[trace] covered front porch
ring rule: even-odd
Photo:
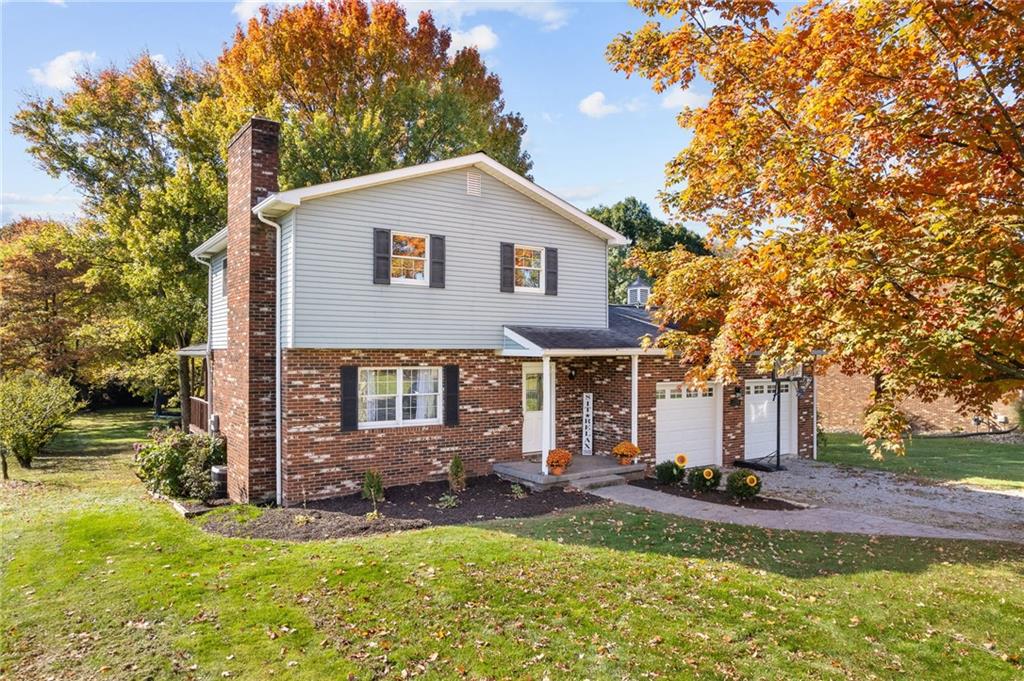
[[[188,362],[188,370],[190,377],[191,393],[187,404],[182,404],[181,409],[187,419],[188,431],[193,432],[207,432],[210,427],[209,421],[210,413],[209,401],[210,387],[207,343],[188,346],[180,349],[175,353],[180,357],[184,357]]]
[[[610,453],[616,444],[625,440],[639,445],[639,356],[646,351],[640,345],[640,338],[647,333],[656,331],[656,327],[627,314],[614,314],[607,329],[595,329],[540,327],[504,327],[505,343],[499,354],[523,358],[523,461],[495,464],[494,471],[500,476],[537,489],[559,486],[589,487],[620,482],[643,475],[647,464],[641,460],[622,467]],[[572,465],[561,475],[550,475],[546,454],[555,448],[567,449],[573,456]]]

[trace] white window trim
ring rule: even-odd
[[[424,278],[419,280],[400,277],[390,276],[391,283],[419,286],[428,286],[430,281],[430,239],[429,235],[406,231],[393,229],[390,234],[389,247],[389,270],[390,264],[396,257],[404,258],[417,259],[413,256],[395,256],[394,251],[394,239],[396,235],[408,237],[420,238],[424,239],[425,248],[424,253]]]
[[[516,251],[519,249],[528,249],[540,251],[541,263],[538,287],[525,287],[514,285],[514,292],[545,293],[546,257],[546,248],[518,243],[513,245],[513,284],[515,281],[515,270],[520,269],[516,264]],[[521,268],[524,269],[533,269],[531,268]]]
[[[361,383],[361,372],[365,371],[386,370],[392,370],[396,371],[397,392],[396,397],[396,419],[387,421],[358,421],[358,430],[437,425],[443,424],[443,403],[444,397],[443,372],[439,366],[406,366],[402,367],[390,366],[359,367],[357,381]],[[403,375],[404,370],[421,370],[423,369],[436,370],[438,375],[437,416],[433,419],[416,419],[406,420],[402,419]],[[357,410],[361,410],[361,406],[357,404]],[[359,400],[364,399],[360,393]]]

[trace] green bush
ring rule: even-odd
[[[445,493],[440,496],[438,501],[435,505],[436,508],[441,509],[450,509],[458,507],[462,501],[455,494],[449,493]]]
[[[31,468],[32,461],[81,407],[74,388],[68,380],[49,377],[39,372],[24,371],[0,379],[0,458],[2,462],[3,479],[7,479],[7,455],[12,454],[23,468]]]
[[[701,492],[713,490],[718,488],[721,478],[721,472],[716,466],[703,466],[695,468],[689,470],[687,480],[688,484],[694,491]]]
[[[378,471],[369,470],[364,473],[364,479],[362,489],[362,498],[371,501],[375,504],[384,500],[383,481],[382,475]]]
[[[448,470],[448,481],[451,492],[457,494],[463,492],[466,488],[466,475],[464,465],[460,457],[456,454],[451,461]]]
[[[679,482],[683,477],[685,470],[678,467],[674,461],[665,461],[655,465],[655,476],[659,484],[666,485],[673,484]]]
[[[752,498],[760,492],[762,487],[762,479],[752,471],[743,469],[738,469],[732,473],[727,477],[726,486],[727,491],[732,495],[740,499]]]
[[[226,447],[223,438],[200,434],[189,434],[177,429],[154,429],[151,433],[152,442],[136,444],[135,462],[137,475],[150,490],[173,497],[209,499],[214,491],[210,470],[212,466],[224,464],[226,460]]]

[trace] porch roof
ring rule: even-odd
[[[198,357],[206,356],[207,352],[207,344],[204,343],[187,346],[176,351],[176,354],[180,356],[200,356]]]
[[[505,326],[506,340],[510,342],[502,354],[560,355],[583,354],[639,354],[642,350],[642,339],[646,336],[657,337],[660,333],[659,327],[651,321],[646,310],[632,306],[614,305],[608,307],[608,328],[555,327],[537,326]]]

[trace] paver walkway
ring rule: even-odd
[[[936,538],[984,540],[1003,539],[981,533],[944,528],[855,512],[827,508],[787,511],[758,510],[700,501],[668,494],[631,485],[620,485],[591,490],[591,494],[620,503],[663,513],[702,520],[786,530]]]

